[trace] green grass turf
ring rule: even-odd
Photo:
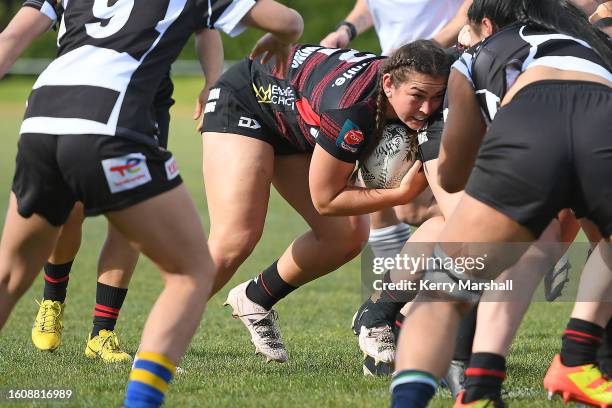
[[[312,283],[294,293],[277,307],[290,358],[287,364],[265,364],[260,356],[255,356],[245,328],[221,306],[229,288],[211,300],[203,321],[181,366],[186,370],[174,380],[166,404],[171,407],[296,407],[360,407],[389,406],[388,379],[364,378],[361,373],[361,360],[356,340],[349,328],[351,317],[360,300],[359,260],[355,260],[329,276]],[[120,405],[129,369],[126,365],[108,365],[88,360],[83,354],[94,305],[97,257],[105,235],[105,219],[98,217],[85,222],[82,247],[76,259],[70,280],[62,347],[54,353],[38,352],[30,341],[30,330],[37,308],[33,300],[41,298],[43,280],[41,275],[18,304],[0,336],[0,389],[47,388],[71,388],[76,395],[71,402],[61,404],[37,403],[14,403],[15,407],[40,406],[110,407]],[[537,407],[562,406],[559,401],[547,402],[541,383],[546,367],[560,345],[559,335],[571,309],[570,303],[549,304],[537,303],[532,306],[508,360],[509,376],[506,386],[511,407]],[[180,77],[176,82],[177,105],[173,108],[170,148],[176,155],[182,175],[198,206],[204,225],[208,227],[201,175],[201,144],[190,115],[202,81]],[[19,126],[32,78],[11,78],[0,83],[0,130],[3,140],[0,156],[0,213],[3,221],[12,178]],[[263,238],[254,253],[240,269],[229,287],[247,279],[276,259],[295,236],[306,229],[305,223],[273,192]],[[117,328],[122,345],[130,354],[135,352],[146,316],[161,287],[161,282],[155,269],[146,259],[141,259],[131,285]],[[431,407],[447,407],[453,405],[447,393],[442,393],[432,402]]]

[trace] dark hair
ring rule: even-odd
[[[608,68],[612,70],[612,46],[608,36],[600,30],[589,23],[588,18],[580,9],[567,0],[474,0],[468,11],[468,18],[471,23],[479,24],[484,17],[490,18],[496,29],[501,29],[511,24],[518,23],[539,27],[575,37],[588,43],[600,56]]]
[[[418,40],[413,42],[406,44],[396,50],[381,64],[379,81],[377,90],[376,100],[375,127],[373,135],[361,156],[362,160],[370,155],[380,141],[386,122],[385,114],[388,102],[382,84],[382,78],[384,74],[390,74],[392,83],[396,86],[407,81],[410,73],[418,73],[438,77],[448,78],[450,72],[450,68],[453,62],[453,58],[440,47],[430,40]]]

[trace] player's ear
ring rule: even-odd
[[[383,89],[388,99],[391,96],[392,92],[393,84],[391,76],[389,73],[384,73],[382,79],[382,83]]]
[[[496,32],[496,27],[494,23],[487,17],[483,17],[481,26],[482,34],[485,38],[486,38],[490,36]]]

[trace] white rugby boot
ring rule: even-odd
[[[288,358],[277,323],[277,313],[273,309],[268,310],[248,299],[246,295],[246,289],[250,282],[250,280],[231,289],[224,305],[230,305],[232,308],[232,317],[239,318],[249,331],[251,335],[251,341],[255,347],[256,354],[262,354],[270,361],[285,362]]]
[[[369,356],[374,359],[375,365],[382,363],[390,364],[394,362],[396,346],[395,345],[395,338],[390,326],[384,324],[384,326],[368,328],[364,326],[361,327],[359,333],[359,346],[365,356]]]

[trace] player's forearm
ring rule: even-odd
[[[48,17],[36,10],[30,7],[22,7],[13,18],[6,28],[0,34],[0,78],[5,75],[28,45],[35,39],[48,30],[52,22]]]
[[[587,15],[591,15],[597,8],[600,4],[604,2],[605,1],[599,0],[571,0],[572,3],[584,11]]]
[[[223,46],[220,34],[217,30],[205,29],[197,33],[195,40],[196,50],[206,81],[206,87],[209,87],[217,81],[223,72],[224,55]]]
[[[364,32],[373,26],[373,18],[368,8],[365,0],[357,0],[355,6],[347,16],[345,20],[353,24],[355,27],[358,35]]]
[[[355,187],[348,187],[332,198],[328,199],[316,199],[313,195],[313,202],[317,210],[321,215],[332,216],[341,216],[360,215],[367,214],[408,202],[410,197],[407,198],[406,192],[401,188],[389,189],[371,189]],[[414,197],[419,194],[415,192]]]
[[[290,44],[295,42],[302,36],[304,24],[301,15],[295,10],[287,7],[273,0],[259,0],[244,18],[244,22],[248,25],[262,30],[272,34],[285,44]]]
[[[434,41],[444,48],[450,47],[456,44],[457,42],[458,35],[463,26],[468,23],[467,12],[472,3],[472,0],[465,0],[464,2],[451,21],[440,30],[433,38]]]
[[[27,45],[21,45],[19,39],[12,35],[8,35],[4,32],[0,34],[0,78],[4,77],[4,75],[8,72],[15,62],[23,50]]]

